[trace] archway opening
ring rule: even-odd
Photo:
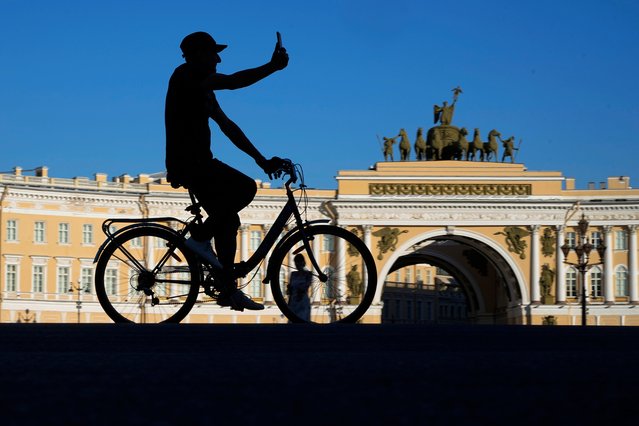
[[[503,257],[487,244],[465,236],[451,235],[443,235],[425,239],[414,244],[397,257],[386,276],[381,297],[383,302],[382,323],[397,323],[447,324],[456,323],[512,323],[523,322],[523,318],[517,319],[516,309],[521,305],[521,296],[520,287],[512,270]]]

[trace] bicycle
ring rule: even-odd
[[[271,286],[274,302],[290,322],[337,323],[352,323],[358,321],[371,305],[376,289],[377,274],[375,262],[370,251],[361,239],[351,232],[332,224],[326,219],[308,221],[301,216],[306,212],[307,198],[301,167],[285,159],[280,173],[288,177],[284,185],[287,201],[261,243],[250,258],[234,265],[234,279],[244,278],[263,262],[271,251],[263,284]],[[188,219],[182,220],[172,217],[106,219],[101,227],[107,238],[95,255],[96,270],[95,285],[98,300],[106,313],[115,323],[128,322],[140,323],[151,322],[178,323],[184,319],[196,304],[215,303],[220,294],[217,283],[217,270],[189,250],[184,244],[191,228],[200,224],[203,218],[199,204],[193,194],[189,191],[192,204],[185,209],[193,215]],[[311,302],[311,321],[296,314],[288,305],[286,296],[288,282],[295,268],[293,258],[301,253],[313,277],[307,294]],[[115,231],[114,224],[126,224]],[[300,183],[296,189],[291,187],[300,178]],[[289,223],[293,228],[284,233]],[[299,201],[294,197],[299,192]]]

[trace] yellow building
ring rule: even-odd
[[[328,218],[337,224],[357,233],[373,252],[378,268],[377,295],[363,322],[400,321],[428,322],[434,318],[429,301],[438,302],[441,316],[474,323],[579,324],[581,316],[579,271],[565,262],[561,247],[578,246],[577,221],[583,216],[589,220],[588,241],[594,248],[606,245],[602,258],[593,250],[590,263],[597,263],[584,274],[588,300],[588,323],[602,325],[639,325],[639,312],[634,308],[639,302],[636,228],[639,223],[639,191],[631,188],[627,177],[610,177],[605,184],[578,191],[573,181],[556,172],[529,171],[521,164],[489,163],[465,161],[423,161],[415,162],[380,162],[371,170],[339,171],[337,190],[309,190],[308,219]],[[189,199],[186,192],[172,189],[161,176],[141,175],[134,178],[126,175],[109,180],[102,174],[87,178],[62,179],[50,177],[44,166],[28,177],[17,167],[14,173],[0,175],[0,322],[109,322],[92,291],[95,252],[104,240],[101,224],[107,218],[171,216],[185,219]],[[238,237],[238,260],[248,258],[286,201],[284,191],[260,182],[256,200],[240,214],[243,224]],[[269,288],[261,284],[264,265],[249,275],[246,292],[266,303],[265,311],[240,314],[211,304],[198,304],[184,322],[286,322],[273,303]]]

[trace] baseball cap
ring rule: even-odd
[[[186,54],[202,49],[213,49],[214,51],[219,53],[227,47],[227,45],[219,44],[218,45],[212,36],[205,32],[195,32],[188,35],[183,39],[180,45],[180,48],[184,54]]]

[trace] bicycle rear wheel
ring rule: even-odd
[[[157,323],[161,322],[176,323],[185,318],[195,303],[199,292],[200,279],[199,264],[185,247],[183,239],[170,230],[157,227],[141,227],[134,228],[119,235],[104,248],[96,267],[95,284],[98,300],[109,317],[116,323]]]
[[[317,261],[320,269],[328,278],[325,282],[321,281],[317,272],[312,265],[302,242],[303,235],[298,231],[284,242],[282,246],[275,251],[271,257],[269,265],[270,282],[274,299],[283,314],[292,322],[309,322],[326,324],[339,322],[352,323],[360,319],[372,303],[376,291],[377,273],[374,259],[365,244],[354,234],[344,229],[330,225],[318,225],[305,228],[304,233],[313,241],[309,242],[314,257]],[[300,275],[295,275],[301,263],[299,256],[303,256],[303,262],[307,271],[301,275],[310,275],[310,285],[306,294],[310,309],[305,310],[304,303],[299,303],[300,295],[296,282]],[[300,299],[305,299],[303,294]]]

